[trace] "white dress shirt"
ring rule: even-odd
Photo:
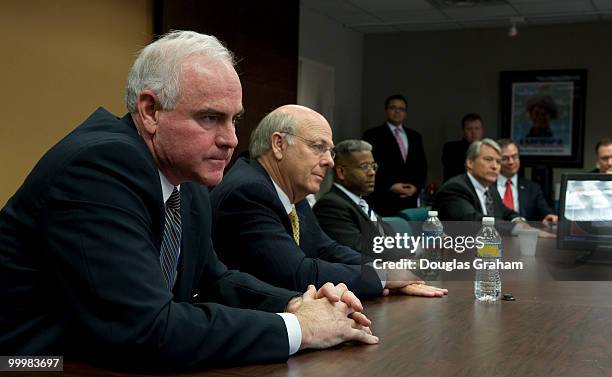
[[[291,355],[297,352],[301,344],[302,338],[301,327],[297,318],[293,313],[277,313],[283,320],[287,330],[289,346],[289,354]],[[168,200],[173,191],[174,187],[160,171],[159,173],[164,203]],[[180,191],[180,185],[176,188]]]
[[[511,188],[513,199],[514,211],[518,213],[519,212],[518,187],[518,178],[516,174],[511,177]],[[506,191],[506,185],[507,177],[500,173],[497,180],[497,188],[501,198],[503,199]]]
[[[486,205],[486,199],[485,192],[487,191],[487,187],[483,185],[477,180],[473,176],[470,172],[467,172],[468,177],[473,185],[476,191],[479,200],[481,205],[482,211],[484,215],[489,216],[487,212]],[[493,215],[492,213],[491,216]]]

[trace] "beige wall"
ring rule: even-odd
[[[137,51],[152,40],[152,0],[2,0],[0,4],[0,45],[2,50],[0,62],[0,106],[1,110],[0,129],[0,164],[1,168],[0,205],[1,207],[17,189],[38,159],[57,141],[75,127],[100,105],[119,115],[125,113],[123,97],[127,73]]]
[[[612,84],[612,23],[574,24],[519,28],[520,34],[515,38],[508,38],[506,29],[388,34],[365,36],[364,43],[363,115],[363,129],[380,124],[383,120],[383,101],[390,93],[403,93],[408,99],[407,124],[423,134],[429,165],[429,180],[441,179],[440,156],[443,142],[460,138],[460,119],[465,112],[478,112],[484,117],[488,137],[497,137],[497,127],[499,100],[499,71],[520,70],[586,68],[588,71],[584,162],[586,168],[593,169],[595,162],[593,149],[597,140],[605,136],[612,136],[612,109],[610,95]],[[560,181],[560,173],[569,169],[555,169],[555,183]]]

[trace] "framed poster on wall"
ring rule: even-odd
[[[500,72],[500,135],[505,138],[510,138],[519,146],[521,153],[521,161],[527,166],[572,167],[582,168],[583,164],[584,125],[586,98],[586,87],[587,73],[585,69],[574,69],[570,70],[510,71]]]

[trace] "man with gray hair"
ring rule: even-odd
[[[327,281],[337,284],[344,283],[360,297],[380,296],[395,290],[399,293],[429,296],[443,296],[447,290],[425,288],[415,275],[406,275],[410,280],[390,277],[383,282],[375,269],[367,264],[370,260],[354,250],[333,241],[321,229],[305,197],[318,192],[327,169],[334,166],[334,148],[331,129],[326,119],[314,110],[299,105],[285,105],[273,111],[262,120],[251,136],[250,151],[252,160],[239,159],[229,171],[221,183],[210,194],[213,213],[213,242],[220,257],[228,266],[251,274],[271,284],[293,290],[301,290],[311,284],[318,286]]]
[[[465,174],[456,176],[445,182],[436,195],[434,207],[437,209],[440,220],[459,221],[479,221],[485,216],[511,221],[515,219],[521,219],[519,214],[503,205],[496,187],[497,178],[500,172],[501,162],[501,149],[493,139],[485,138],[471,144],[468,149],[465,162],[467,170]]]
[[[349,340],[376,344],[359,301],[344,285],[320,284],[319,292],[311,285],[303,295],[266,284],[246,274],[226,269],[212,249],[210,207],[207,187],[217,185],[237,143],[235,123],[242,113],[242,88],[230,52],[214,37],[193,32],[175,31],[142,49],[129,74],[126,100],[129,113],[119,119],[101,107],[44,156],[0,213],[0,350],[7,355],[65,355],[123,368],[165,371],[197,367],[283,360],[299,349],[328,347]]]

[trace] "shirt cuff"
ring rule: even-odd
[[[294,314],[290,313],[276,313],[284,320],[287,331],[288,336],[289,348],[289,355],[295,354],[299,349],[301,345],[302,340],[302,336],[301,327],[297,318]]]

